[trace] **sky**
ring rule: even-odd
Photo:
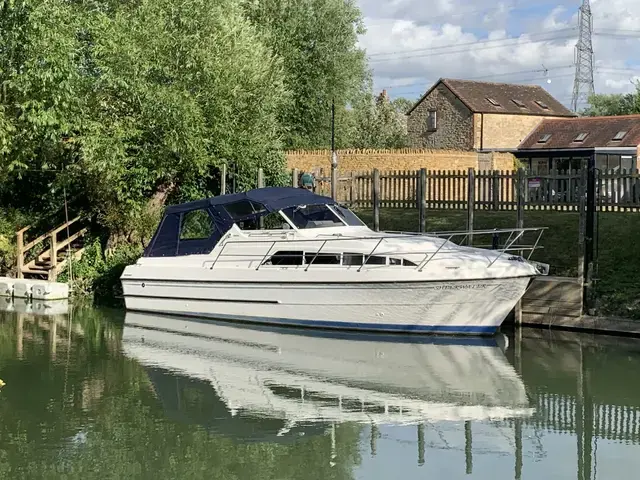
[[[565,105],[570,106],[573,88],[575,47],[578,37],[578,11],[582,0],[421,0],[357,0],[363,15],[367,31],[360,39],[360,46],[366,50],[373,74],[375,91],[386,89],[390,96],[417,99],[440,77],[541,85]],[[640,80],[640,0],[591,0],[595,70],[594,76],[596,93],[626,93],[635,91],[634,81]]]

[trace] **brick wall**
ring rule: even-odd
[[[349,173],[353,171],[369,171],[377,168],[382,171],[397,170],[416,170],[423,168],[430,170],[465,170],[469,168],[484,169],[513,170],[514,157],[507,153],[499,153],[479,154],[475,152],[419,149],[401,149],[399,150],[342,150],[338,151],[339,162],[338,169],[340,173]],[[320,168],[328,175],[331,168],[331,150],[317,150],[315,151],[294,151],[286,152],[286,156],[289,170],[296,168],[300,171],[319,172]]]
[[[407,124],[407,129],[410,145],[415,148],[443,149],[452,150],[473,150],[473,115],[467,107],[444,85],[439,85],[408,115]],[[428,131],[428,116],[431,109],[436,111],[437,128],[434,132]]]

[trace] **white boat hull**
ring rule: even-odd
[[[122,279],[126,308],[131,310],[275,325],[389,332],[482,335],[493,335],[524,294],[532,277],[525,276],[512,278],[434,282],[384,283],[313,283],[297,284],[265,282],[200,282],[184,280],[150,280]]]

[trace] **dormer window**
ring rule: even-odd
[[[497,107],[501,107],[500,103],[495,100],[495,99],[488,97],[486,97],[486,100],[494,106]]]
[[[512,99],[512,102],[516,105],[521,108],[527,108],[525,104],[519,100],[515,99]]]
[[[545,110],[549,110],[549,109],[548,105],[541,101],[537,100],[534,102],[541,108]]]
[[[615,141],[620,141],[626,136],[627,132],[625,131],[619,131],[614,137],[612,140]]]
[[[542,134],[537,142],[543,144],[548,142],[552,135],[550,134],[544,134],[543,135]]]
[[[587,138],[588,134],[589,133],[580,133],[574,138],[573,142],[582,142]]]

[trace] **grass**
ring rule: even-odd
[[[640,319],[640,253],[634,249],[634,239],[640,238],[640,214],[634,213],[604,212],[599,214],[598,267],[596,289],[598,314]],[[532,259],[550,264],[551,275],[564,276],[576,276],[578,269],[578,214],[570,212],[538,211],[526,211],[524,221],[525,227],[547,227],[540,244],[543,248],[533,255]],[[383,209],[380,213],[380,230],[403,231],[419,231],[418,211],[414,209]],[[427,211],[427,232],[466,230],[467,211],[457,210]],[[474,229],[513,228],[516,224],[516,212],[499,212],[475,211]],[[372,212],[368,210],[356,212],[368,225],[372,226]],[[527,237],[524,243],[532,243],[532,237]]]

